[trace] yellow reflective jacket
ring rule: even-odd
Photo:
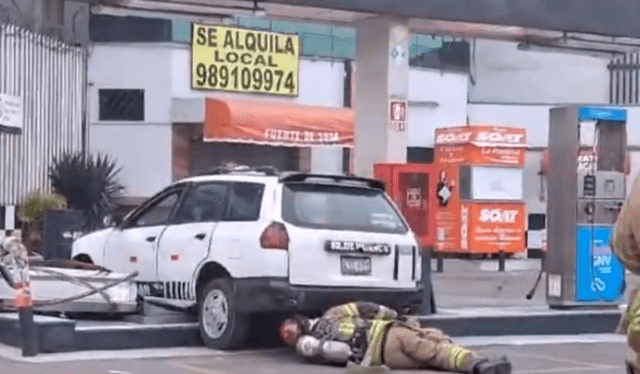
[[[380,365],[382,361],[382,353],[384,337],[388,329],[396,320],[398,315],[395,311],[384,306],[368,302],[353,302],[334,307],[325,312],[321,318],[314,323],[311,329],[314,336],[319,339],[343,341],[353,345],[358,333],[365,332],[365,350],[362,365]]]

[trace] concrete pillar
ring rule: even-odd
[[[389,101],[393,99],[408,100],[409,48],[410,33],[407,20],[387,17],[377,17],[365,20],[356,25],[355,114],[354,171],[358,176],[373,177],[373,165],[378,162],[406,162],[407,131],[398,131],[389,125]]]

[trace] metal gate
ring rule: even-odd
[[[627,54],[613,59],[608,66],[610,77],[610,104],[640,104],[640,54]]]
[[[0,24],[0,93],[22,97],[24,118],[21,131],[7,131],[0,128],[0,205],[16,205],[27,193],[40,189],[49,189],[48,171],[54,157],[60,155],[65,151],[83,150],[83,127],[85,102],[86,52],[81,48],[68,45],[56,40],[13,25]]]

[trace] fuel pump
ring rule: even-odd
[[[623,301],[625,284],[623,266],[613,253],[610,245],[613,226],[626,196],[626,186],[625,163],[627,142],[626,127],[627,114],[625,109],[610,107],[571,106],[551,108],[549,128],[549,156],[547,182],[548,197],[547,202],[547,252],[544,264],[547,275],[547,304],[553,308],[561,308],[581,306],[616,306]],[[584,154],[591,154],[585,163]]]

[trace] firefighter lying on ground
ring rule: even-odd
[[[638,176],[633,185],[626,203],[622,207],[615,225],[613,235],[613,252],[621,261],[625,265],[626,269],[637,275],[640,275],[640,176]],[[628,304],[627,310],[620,324],[619,331],[627,336],[627,345],[626,360],[628,373],[640,373],[640,287],[636,287],[632,292]]]
[[[451,339],[440,330],[421,327],[418,321],[401,315],[385,306],[367,302],[353,302],[331,308],[318,319],[311,319],[301,316],[296,316],[285,321],[280,327],[280,335],[285,344],[295,348],[298,354],[313,362],[327,364],[348,365],[356,372],[366,368],[373,369],[427,369],[431,368],[469,374],[510,374],[512,369],[510,362],[504,357],[496,360],[490,360],[453,343]]]

